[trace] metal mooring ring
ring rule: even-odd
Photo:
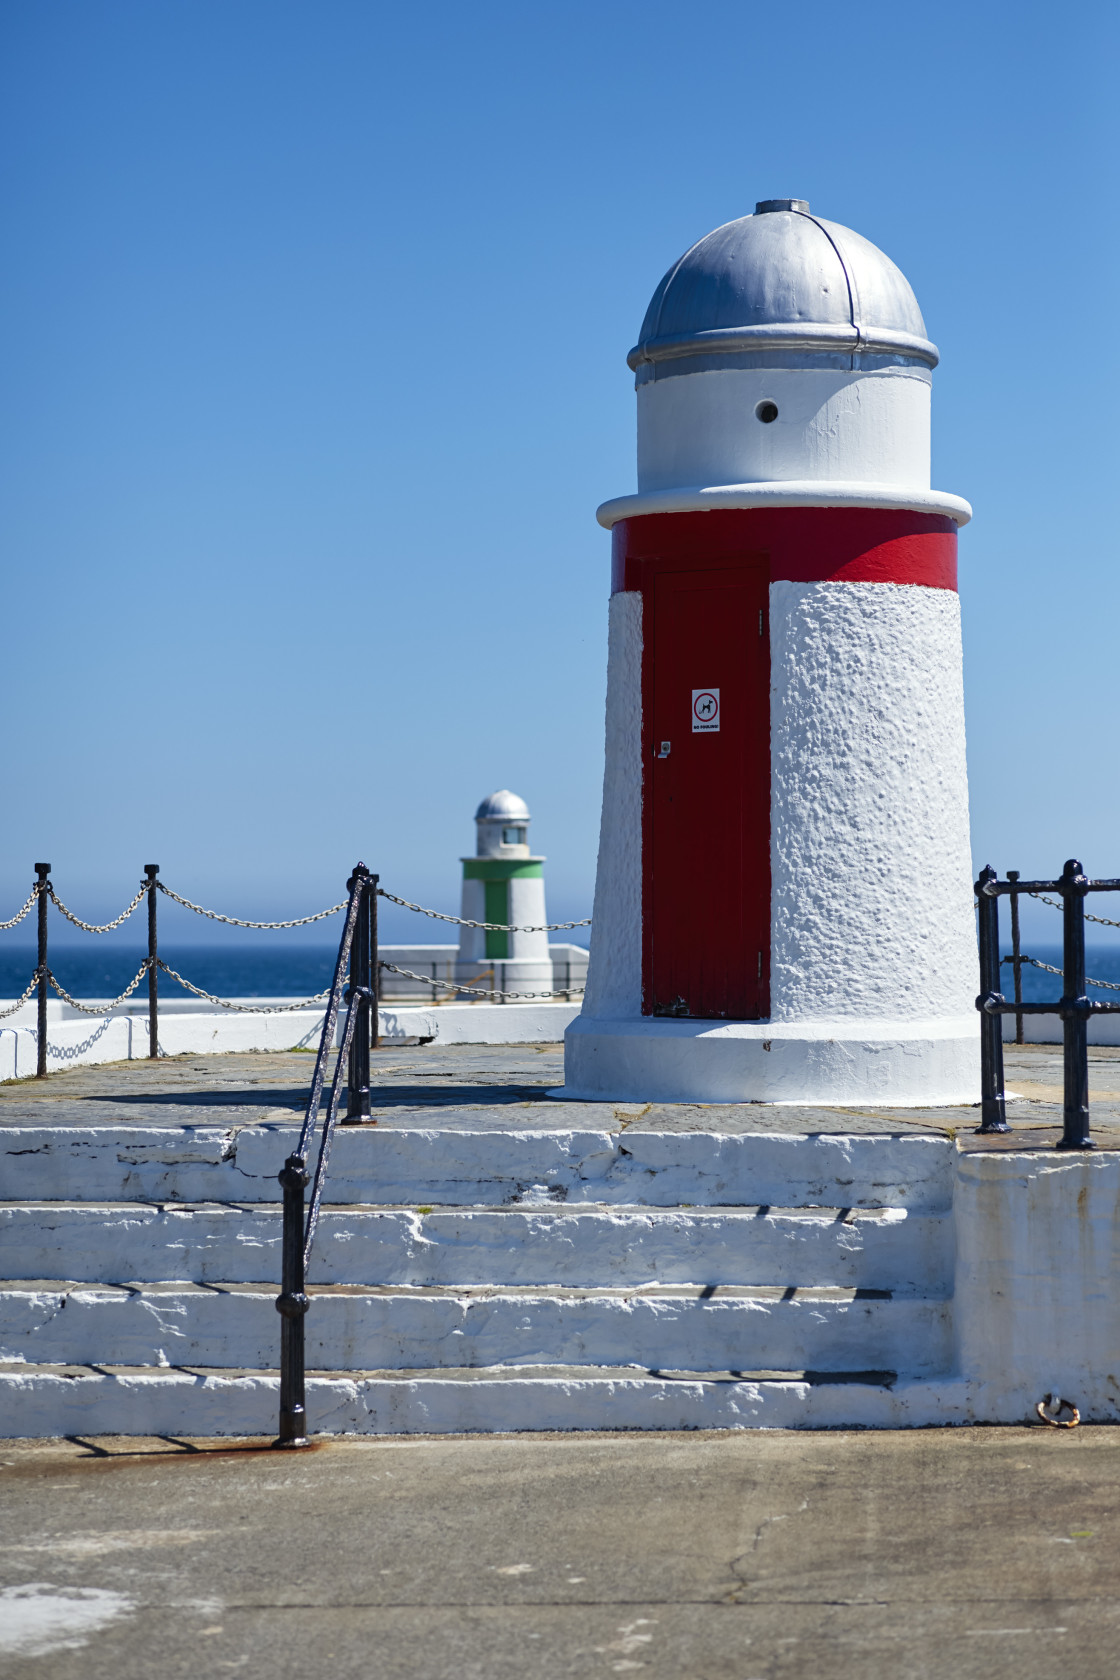
[[[1053,1427],[1066,1428],[1075,1428],[1080,1422],[1080,1413],[1075,1405],[1059,1396],[1047,1393],[1036,1405],[1036,1412],[1041,1421]],[[1069,1414],[1068,1418],[1062,1419],[1063,1410]]]

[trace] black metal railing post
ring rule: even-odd
[[[348,1065],[348,1087],[347,1110],[343,1123],[371,1123],[370,1077],[370,1049],[376,1030],[376,1017],[371,1031],[371,1003],[375,1002],[376,886],[378,877],[370,875],[363,864],[359,864],[347,884],[348,893],[360,884],[359,908],[349,959],[349,995],[355,1015]]]
[[[280,1424],[276,1447],[301,1447],[309,1444],[305,1390],[305,1319],[310,1303],[306,1293],[306,1276],[327,1177],[332,1139],[342,1104],[343,1069],[347,1068],[361,1004],[369,1002],[369,989],[360,987],[350,964],[364,903],[367,915],[370,877],[363,864],[357,865],[350,879],[347,912],[325,1013],[305,1116],[296,1148],[287,1159],[279,1178],[283,1189],[282,1290],[275,1304],[282,1317],[280,1380]],[[322,1128],[310,1202],[305,1221],[304,1193],[309,1181],[308,1162],[318,1120],[328,1067],[348,974],[350,978],[349,1006],[331,1081],[326,1117]]]
[[[378,910],[379,874],[371,874],[369,882],[369,894],[370,958],[369,975],[370,1043],[373,1050],[379,1049],[380,1043],[379,1021],[380,977]]]
[[[995,870],[986,865],[974,886],[978,901],[978,930],[981,988],[977,1003],[981,1016],[981,1125],[978,1131],[983,1134],[1002,1133],[1010,1130],[1006,1117],[1002,1038],[1002,1016],[988,1009],[989,1004],[1001,1004],[998,908],[998,897],[986,889],[997,879]]]
[[[1019,894],[1015,886],[1009,894],[1011,920],[1014,997],[1017,1005],[1022,1004],[1022,971],[1019,908]],[[1016,1013],[1015,1043],[1021,1046],[1024,1042],[1023,1014],[1020,1008]],[[1016,870],[1007,870],[1007,878],[1009,882],[1018,883],[1021,873]]]
[[[1087,1029],[1091,1006],[1086,994],[1084,915],[1088,883],[1078,859],[1066,861],[1058,886],[1063,898],[1063,992],[1060,1011],[1063,1022],[1064,1060],[1064,1092],[1063,1135],[1057,1146],[1060,1150],[1091,1149],[1088,1078]]]
[[[51,867],[50,863],[38,863],[34,865],[38,879],[37,925],[38,947],[37,1030],[37,1077],[45,1077],[47,1073],[47,1013],[48,991],[47,969],[48,959],[48,897],[46,886]]]
[[[283,1190],[282,1265],[282,1291],[275,1304],[282,1316],[279,1433],[273,1445],[283,1448],[296,1448],[309,1444],[306,1421],[304,1317],[310,1305],[305,1290],[305,1237],[304,1233],[305,1191],[310,1177],[304,1160],[297,1155],[291,1155],[278,1177]]]
[[[159,871],[158,864],[144,865],[144,872],[148,879],[148,971],[149,1029],[149,1059],[158,1060],[158,967],[157,890],[156,883]]]

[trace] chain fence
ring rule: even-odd
[[[248,1004],[238,1004],[220,998],[194,985],[162,960],[157,958],[156,966],[193,994],[229,1011],[268,1015],[290,1013],[307,1008],[324,1001],[330,996],[330,987],[307,999],[283,1005],[271,1006]]]
[[[62,915],[74,925],[87,932],[94,934],[105,934],[122,925],[134,912],[149,891],[149,883],[145,881],[129,905],[114,920],[102,925],[89,924],[77,917],[59,898],[51,882],[48,879],[45,883],[45,891]]]
[[[28,1002],[38,986],[41,970],[37,967],[32,976],[28,986],[22,995],[16,1002],[0,1012],[0,1019],[6,1018],[14,1014]]]
[[[110,1002],[91,1006],[80,1002],[74,998],[62,986],[48,967],[45,971],[47,981],[57,995],[69,1005],[83,1014],[93,1016],[104,1016],[125,1001],[132,994],[152,965],[150,959],[145,958],[133,980],[119,996]]]
[[[463,918],[435,911],[392,894],[379,887],[378,895],[399,906],[445,923],[487,931],[504,932],[544,932],[573,930],[591,925],[591,918],[575,921],[536,925],[496,924]]]
[[[155,976],[160,972],[195,997],[226,1011],[255,1015],[285,1015],[327,1004],[332,992],[331,986],[305,999],[278,1004],[237,1002],[218,996],[187,979],[158,955],[154,894],[156,890],[187,911],[223,925],[259,931],[289,930],[318,923],[347,909],[349,898],[311,915],[276,921],[253,920],[217,912],[178,893],[158,878],[158,865],[145,865],[146,878],[122,912],[102,925],[84,920],[59,897],[49,876],[50,864],[36,864],[40,878],[15,916],[0,923],[0,932],[18,926],[38,903],[38,963],[23,994],[0,1011],[0,1021],[18,1014],[38,992],[39,1075],[47,1073],[46,1014],[48,989],[81,1015],[106,1019],[132,997],[146,975],[149,979],[148,1006],[152,1057],[157,1056],[158,993]],[[126,923],[146,898],[148,902],[148,953],[128,986],[112,1001],[92,1003],[79,1001],[59,981],[47,961],[47,899],[72,926],[92,935],[107,935]],[[440,980],[388,962],[379,962],[379,969],[433,990],[457,996],[515,1002],[582,998],[585,985],[554,986],[549,990],[523,991]],[[486,922],[443,913],[385,891],[360,863],[369,891],[402,908],[453,926],[498,933],[550,933],[591,927],[591,918],[547,924],[507,924]]]
[[[1120,928],[1120,921],[1106,918],[1092,914],[1086,911],[1083,918],[1087,921],[1114,928]],[[1048,906],[1059,910],[1063,909],[1062,903],[1040,893],[1028,893],[1021,896],[1029,896]],[[1106,984],[1098,982],[1092,982],[1096,984]]]
[[[1012,955],[1001,957],[1001,965],[1012,965],[1017,961],[1022,964],[1029,965],[1054,975],[1065,978],[1063,968],[1054,966],[1024,954],[1020,954],[1017,959]],[[1116,991],[1120,991],[1120,983],[1107,982],[1086,977],[1085,986]]]
[[[345,900],[325,910],[297,919],[272,922],[246,920],[218,913],[200,906],[178,894],[157,879],[156,885],[160,891],[181,906],[197,914],[223,924],[259,930],[275,930],[288,929],[311,924],[335,915],[347,907]]]
[[[35,904],[40,892],[40,884],[36,883],[23,906],[12,919],[0,923],[0,931],[11,929],[20,923],[28,914]]]

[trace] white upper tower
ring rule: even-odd
[[[637,386],[637,496],[615,498],[600,510],[601,524],[656,511],[747,505],[843,505],[904,506],[967,521],[971,510],[961,498],[930,490],[930,375],[939,358],[908,280],[885,254],[856,231],[812,215],[806,200],[782,199],[759,202],[754,213],[726,224],[698,240],[666,273],[652,297],[637,344],[628,355]]]

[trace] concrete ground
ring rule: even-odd
[[[556,1100],[549,1095],[563,1080],[563,1048],[557,1045],[383,1047],[373,1058],[373,1114],[381,1126],[429,1128],[433,1124],[470,1130],[600,1128],[615,1131],[638,1122],[642,1131],[685,1131],[876,1134],[934,1131],[957,1136],[963,1148],[1050,1146],[1061,1134],[1062,1054],[1060,1045],[1005,1046],[1011,1135],[975,1140],[978,1115],[975,1108],[808,1107],[761,1104],[590,1103]],[[0,1082],[0,1126],[249,1125],[302,1118],[315,1058],[300,1052],[254,1052],[80,1066],[36,1080]],[[1100,1146],[1120,1147],[1120,1047],[1091,1047],[1089,1060],[1092,1124]]]
[[[132,1441],[17,1443],[0,1448],[0,1665],[15,1680],[170,1680],[235,1674],[246,1680],[326,1675],[384,1680],[548,1680],[633,1674],[636,1680],[936,1680],[1013,1676],[1018,1680],[1113,1680],[1120,1665],[1120,1428],[1037,1428],[878,1432],[337,1439],[297,1455],[258,1450],[259,1443]]]

